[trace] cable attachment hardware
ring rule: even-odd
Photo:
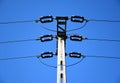
[[[51,16],[44,16],[40,17],[40,22],[43,23],[53,22],[53,19],[55,19]]]
[[[44,35],[40,37],[41,42],[52,41],[53,39],[53,35],[49,34],[48,35]]]
[[[45,52],[41,53],[41,58],[49,58],[53,57],[54,53],[53,55],[53,52]]]
[[[78,22],[83,23],[85,21],[84,17],[80,16],[71,16],[71,21],[74,22]]]
[[[82,57],[81,53],[77,52],[70,52],[69,55],[69,57],[74,58],[81,58]]]
[[[70,40],[75,41],[82,41],[83,39],[84,38],[80,35],[71,35],[70,38]]]

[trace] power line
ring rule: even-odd
[[[57,68],[57,66],[50,65],[45,63],[42,61],[40,60],[42,59],[38,59],[41,61],[39,62],[48,67],[54,68]]]
[[[40,40],[38,39],[27,39],[25,40],[17,40],[5,41],[1,41],[0,44],[8,43],[12,43],[23,42],[31,41]]]
[[[70,65],[69,65],[65,67],[70,67],[78,64],[83,61],[83,59],[87,57],[94,58],[100,58],[113,59],[120,59],[120,57],[116,57],[106,56],[99,56],[87,55],[82,55],[81,57],[83,58],[79,61]]]
[[[17,40],[5,41],[0,41],[0,44],[11,43],[24,42],[33,41],[40,40],[40,38],[35,38],[37,39],[31,39],[21,40]],[[116,40],[104,39],[97,39],[93,38],[95,39],[87,38],[83,38],[83,40],[90,40],[101,41],[105,41],[116,42],[120,42],[120,40]],[[68,35],[69,35],[69,34],[68,33]]]
[[[81,27],[69,30],[65,31],[68,32],[79,30],[83,28],[87,25],[88,21],[86,21],[82,27],[81,25]]]
[[[77,64],[81,62],[84,58],[88,57],[95,58],[102,58],[115,59],[120,59],[120,57],[116,57],[108,56],[99,56],[87,55],[82,55],[82,59],[79,61],[73,64],[67,65],[66,67],[72,66]],[[35,58],[40,58],[42,56],[23,56],[21,57],[14,57],[4,58],[0,58],[0,60],[10,60],[17,59],[28,58],[32,58],[37,57]],[[42,63],[46,64],[43,62],[42,62]],[[54,67],[56,67],[55,65]],[[48,65],[47,64],[47,66],[48,66]]]
[[[37,58],[41,56],[22,56],[20,57],[14,57],[4,58],[0,58],[0,60],[8,60],[21,59],[28,58],[32,58],[36,57]]]
[[[33,22],[37,22],[39,20],[22,20],[24,21],[19,21],[7,22],[0,22],[0,24],[11,24],[20,23],[24,23]]]
[[[48,31],[57,32],[56,30],[50,29],[41,25],[40,26],[40,27]]]
[[[102,22],[120,22],[120,20],[103,20],[91,19],[87,19],[85,20],[89,21]]]
[[[70,67],[74,66],[78,64],[84,60],[85,56],[82,56],[82,60],[81,58],[79,61],[72,64],[67,65],[63,65],[63,66]],[[40,60],[40,62],[44,65],[48,67],[55,68],[57,68],[57,66],[50,65]],[[60,66],[59,64],[58,66]]]
[[[66,32],[70,32],[78,30],[83,28],[87,25],[88,21],[86,21],[82,27],[81,25],[81,27],[69,30],[66,30]],[[40,26],[40,27],[46,30],[54,32],[58,32],[56,30],[52,29],[50,29],[41,25]]]
[[[115,42],[120,42],[120,40],[107,39],[103,39],[93,38],[81,37],[83,36],[79,34],[75,35],[77,34],[72,34],[73,39],[77,39],[76,40],[76,41],[89,40],[98,41],[102,41]],[[71,39],[71,34],[67,34],[69,36],[67,37]],[[73,41],[74,41],[75,40],[73,40]]]
[[[78,30],[84,28],[87,24],[87,22],[84,22],[86,23],[82,26],[81,27],[69,30],[66,30],[66,32],[70,32]],[[40,27],[46,30],[54,32],[58,32],[56,30],[52,29],[50,29],[41,25],[40,26]]]
[[[120,59],[120,57],[116,57],[108,56],[99,56],[87,55],[81,55],[85,57],[98,58],[102,58],[115,59]]]
[[[103,41],[116,42],[120,42],[120,40],[115,40],[107,39],[103,39],[91,38],[86,38],[82,40],[92,40],[99,41]]]
[[[22,23],[32,22],[36,22],[36,23],[40,21],[41,20],[19,20],[21,21],[17,21],[5,22],[0,22],[0,24],[9,24]],[[92,19],[85,19],[86,22],[92,21],[99,22],[120,22],[120,20],[104,20]],[[71,31],[70,29],[69,31]]]
[[[82,59],[77,62],[74,63],[66,66],[67,67],[71,67],[80,63],[84,60],[84,58],[86,57],[82,56]]]

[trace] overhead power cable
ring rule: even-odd
[[[74,66],[78,64],[84,60],[85,56],[82,56],[82,59],[81,59],[77,62],[67,65],[63,65],[63,66],[70,67]],[[57,68],[57,66],[50,65],[40,60],[40,62],[44,65],[48,67],[55,68]],[[59,64],[58,66],[60,66]]]
[[[66,31],[66,32],[70,32],[82,29],[83,28],[87,25],[88,22],[87,21],[83,24],[84,25],[78,28],[67,30]],[[40,26],[40,27],[46,30],[54,32],[58,32],[56,30],[52,29],[50,29],[41,25]]]
[[[101,22],[120,22],[120,20],[103,20],[91,19],[85,19],[88,21]]]
[[[0,60],[8,60],[21,59],[28,58],[32,58],[36,57],[37,58],[41,56],[21,56],[19,57],[14,57],[4,58],[0,58]]]
[[[97,41],[102,41],[115,42],[120,42],[120,40],[108,39],[103,39],[95,38],[91,38],[83,37],[83,36],[79,34],[75,35],[77,34],[74,34],[70,35],[72,34],[67,34],[68,38],[70,38],[70,40],[75,41],[90,40]]]
[[[81,55],[85,57],[98,58],[102,58],[115,59],[120,59],[120,57],[116,57],[108,56],[99,56],[87,55]]]
[[[40,26],[40,27],[48,31],[57,32],[56,30],[52,29],[50,29],[41,25]]]
[[[48,67],[54,68],[57,68],[57,66],[50,65],[42,61],[40,60],[42,59],[38,59],[41,61],[39,62]]]
[[[68,32],[79,30],[83,28],[87,25],[88,21],[86,21],[82,27],[81,25],[81,27],[69,30],[65,31]]]
[[[17,40],[5,41],[0,41],[0,44],[8,43],[12,43],[23,42],[32,41],[41,40],[39,39],[27,39],[25,40]]]
[[[34,22],[38,22],[38,20],[22,20],[24,21],[19,21],[7,22],[0,22],[0,24],[12,24],[19,23],[23,23]]]
[[[120,40],[116,40],[108,39],[102,39],[92,38],[94,39],[90,38],[85,38],[82,40],[92,40],[99,41],[103,41],[116,42],[120,42]]]
[[[36,41],[41,39],[39,38],[35,38],[37,39],[29,39],[21,40],[17,40],[5,41],[0,41],[0,44],[11,43],[23,42]],[[99,41],[103,41],[116,42],[120,42],[120,40],[116,40],[104,39],[97,39],[93,38],[95,39],[87,38],[83,38],[83,40],[88,40]],[[69,34],[68,33],[68,35],[69,35]]]
[[[21,20],[17,21],[13,21],[9,22],[11,21],[7,22],[0,22],[0,24],[9,24],[22,23],[32,22],[36,22],[36,23],[40,21],[41,20]],[[104,20],[92,19],[85,19],[85,21],[89,22],[89,21],[102,22],[120,22],[120,20]]]
[[[108,58],[108,59],[120,59],[120,57],[112,57],[112,56],[94,56],[94,55],[82,55],[82,58],[85,58],[85,57],[91,57],[91,58]],[[38,56],[21,56],[21,57],[9,57],[9,58],[0,58],[0,60],[13,60],[13,59],[22,59],[22,58],[33,58],[33,57],[40,58],[39,54]],[[71,66],[71,65],[68,65],[68,67]],[[79,63],[78,61],[77,63]],[[74,65],[72,64],[72,65]],[[76,63],[75,63],[76,64]]]
[[[80,63],[84,60],[85,56],[82,56],[82,60],[81,58],[79,61],[72,64],[65,66],[67,67],[71,67],[76,65]]]

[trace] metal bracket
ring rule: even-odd
[[[57,23],[57,36],[63,38],[61,39],[66,39],[67,38],[66,35],[66,25],[68,18],[69,17],[63,16],[59,17],[59,16],[56,17]]]

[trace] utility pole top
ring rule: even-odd
[[[67,82],[66,77],[66,41],[67,37],[66,34],[67,30],[66,32],[67,22],[68,20],[72,20],[70,21],[73,22],[83,23],[85,19],[83,18],[85,17],[79,16],[71,16],[71,18],[70,18],[67,16],[56,16],[55,18],[52,16],[43,16],[40,18],[40,22],[43,23],[49,23],[54,21],[52,20],[56,20],[57,22],[57,38],[56,36],[57,40],[57,44],[56,49],[57,47],[56,51],[57,59],[57,83],[65,83]],[[53,40],[53,36],[51,35],[45,35],[40,38],[41,40],[41,42],[49,41]],[[54,54],[51,52],[45,52],[41,54],[41,57],[44,58],[49,58],[53,57]],[[73,34],[70,38],[70,40],[75,41],[80,41],[82,40],[82,36],[74,35]],[[73,52],[69,54],[70,57],[75,58],[80,58],[81,56],[81,54],[76,52]]]

